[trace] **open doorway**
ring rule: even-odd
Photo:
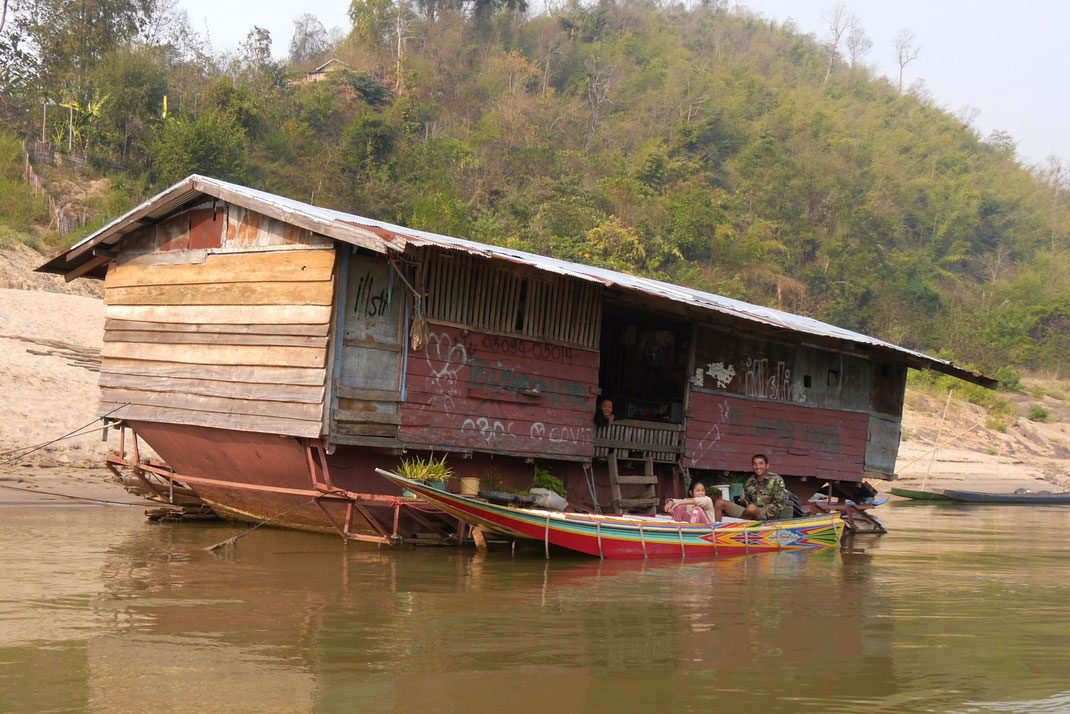
[[[622,419],[679,424],[683,421],[683,406],[686,389],[691,330],[690,323],[668,319],[665,315],[633,309],[608,308],[603,317],[600,350],[600,385],[602,399],[612,399],[615,418]]]

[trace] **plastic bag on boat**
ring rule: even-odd
[[[535,497],[535,506],[551,510],[564,511],[568,504],[565,498],[547,489],[541,488],[532,488],[530,491],[531,495]]]

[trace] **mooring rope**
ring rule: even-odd
[[[10,465],[31,454],[57,442],[95,432],[102,427],[96,425],[98,420],[104,419],[130,404],[124,403],[102,416],[59,437],[32,447],[22,447],[2,452],[4,456],[24,449],[24,451],[0,463],[0,467]],[[146,503],[136,503],[113,501],[56,492],[44,491],[14,486],[6,484],[0,484],[0,488],[26,492],[41,495],[46,495],[87,502],[101,503],[107,505],[142,506]]]
[[[589,463],[583,463],[583,470],[585,478],[592,500],[594,510],[597,514],[601,514],[602,510],[597,498],[595,482],[594,483],[593,466]]]
[[[143,506],[148,505],[148,502],[136,503],[114,501],[54,492],[18,487],[5,484],[0,484],[0,488],[4,488],[12,490],[21,491],[34,494],[61,497],[81,501],[99,503],[107,505],[130,506]]]
[[[97,431],[101,427],[95,426],[99,420],[106,418],[123,408],[130,405],[126,403],[119,406],[107,413],[76,429],[61,436],[33,447],[22,447],[29,450],[27,450],[3,462],[0,462],[0,466],[4,466],[9,465],[33,453],[50,445],[66,439],[80,436]],[[4,453],[8,454],[19,449],[15,449]]]
[[[549,540],[550,520],[550,516],[547,512],[546,518],[546,522],[544,536],[545,552],[545,556],[548,560],[550,556],[549,551]]]
[[[235,547],[239,539],[251,533],[260,527],[276,519],[289,514],[315,502],[318,497],[316,497],[295,507],[274,516],[261,522],[239,535],[225,540],[208,547],[203,550],[213,551],[226,546]]]

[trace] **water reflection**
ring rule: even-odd
[[[164,710],[407,711],[604,711],[656,707],[695,711],[735,704],[820,711],[912,710],[1010,711],[1021,702],[1066,702],[1064,679],[1070,663],[1070,627],[1062,610],[1067,602],[1068,548],[1059,539],[1070,513],[1057,509],[889,509],[890,536],[857,542],[857,552],[774,553],[701,561],[608,561],[435,549],[396,551],[343,545],[329,537],[263,529],[243,539],[237,551],[208,553],[202,548],[236,533],[229,525],[148,524],[139,513],[114,509],[11,509],[1,522],[0,709],[15,711],[82,709],[141,711],[147,702]]]

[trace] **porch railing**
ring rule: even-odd
[[[678,461],[682,452],[684,435],[683,426],[679,424],[622,419],[605,426],[596,427],[594,442],[594,455],[598,458],[605,458],[613,450],[619,458],[651,458],[657,462],[674,463]]]

